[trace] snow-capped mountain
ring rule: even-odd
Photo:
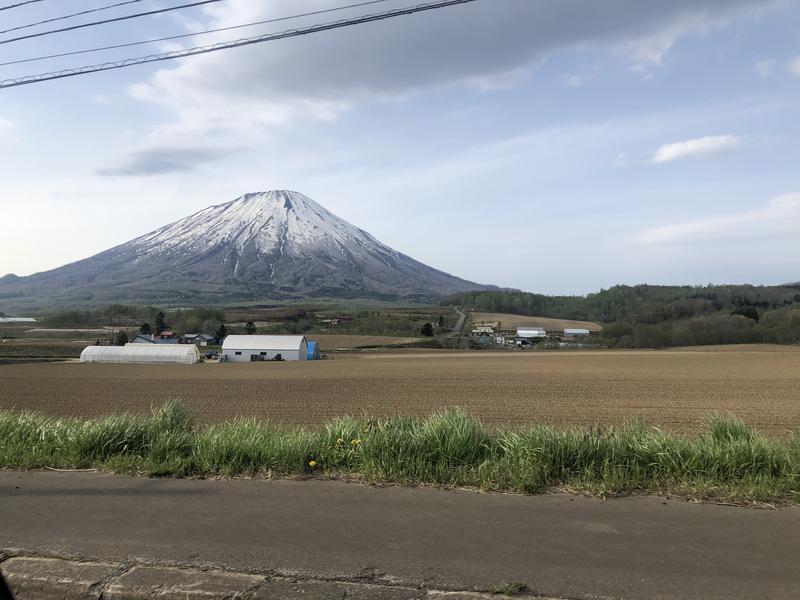
[[[309,298],[362,298],[427,300],[461,291],[487,288],[432,268],[386,246],[366,232],[341,219],[301,193],[282,190],[247,194],[228,203],[213,206],[90,258],[32,276],[0,279],[0,307],[31,308],[47,304],[72,306],[110,302],[163,302],[194,304],[222,301],[285,300]]]

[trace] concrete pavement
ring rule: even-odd
[[[769,510],[694,504],[651,497],[602,500],[565,495],[524,496],[392,487],[382,488],[330,481],[192,480],[134,478],[91,473],[0,472],[0,549],[23,555],[46,555],[130,565],[175,565],[236,571],[250,574],[443,590],[488,590],[514,581],[526,584],[528,594],[564,598],[679,599],[800,598],[800,508]]]

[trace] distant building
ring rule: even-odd
[[[320,351],[318,343],[315,341],[307,341],[307,360],[320,360]]]
[[[490,335],[494,334],[494,327],[490,325],[478,325],[473,327],[472,332],[473,335],[478,336],[486,335]]]
[[[541,327],[517,327],[516,336],[522,339],[543,338],[547,336],[545,329]]]
[[[179,341],[174,331],[169,330],[165,330],[158,334],[154,335],[153,340],[154,338],[155,343],[166,344],[177,344]]]
[[[34,318],[24,317],[0,317],[0,324],[28,323],[35,323],[38,321]]]
[[[191,343],[202,347],[207,346],[213,342],[215,338],[211,335],[199,333],[191,333],[185,334],[182,338],[182,343]]]
[[[584,337],[590,335],[590,330],[582,328],[564,328],[564,337]]]
[[[152,335],[148,334],[142,334],[140,333],[133,338],[129,343],[132,344],[154,344],[156,343]]]
[[[473,326],[472,333],[474,336],[493,335],[500,329],[501,323],[500,321],[473,321],[472,326]]]
[[[284,360],[308,360],[308,344],[305,336],[273,335],[228,335],[222,345],[222,362],[250,362],[274,360],[278,354]]]

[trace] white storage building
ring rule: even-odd
[[[583,328],[567,328],[563,330],[566,337],[582,337],[590,335],[590,330]]]
[[[538,327],[517,327],[517,338],[542,338],[546,337],[546,333],[544,328]]]
[[[248,362],[272,360],[279,354],[283,360],[307,360],[307,339],[301,335],[228,335],[222,345],[222,361],[227,362]]]
[[[130,343],[123,346],[88,346],[81,352],[80,363],[135,363],[194,364],[199,361],[199,353],[196,346],[191,345],[134,344]]]

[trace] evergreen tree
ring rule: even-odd
[[[165,320],[165,316],[163,312],[159,311],[160,312],[156,315],[155,324],[155,331],[156,335],[161,334],[167,327]]]
[[[248,321],[245,325],[245,330],[248,335],[253,335],[256,331],[256,327],[253,321]]]
[[[227,336],[227,329],[224,323],[222,323],[215,332],[214,336],[218,344],[221,344]]]
[[[150,325],[147,321],[140,326],[139,331],[141,334],[145,335],[149,335],[153,332]]]
[[[117,333],[115,337],[115,345],[119,346],[123,346],[130,341],[126,331],[121,329]]]

